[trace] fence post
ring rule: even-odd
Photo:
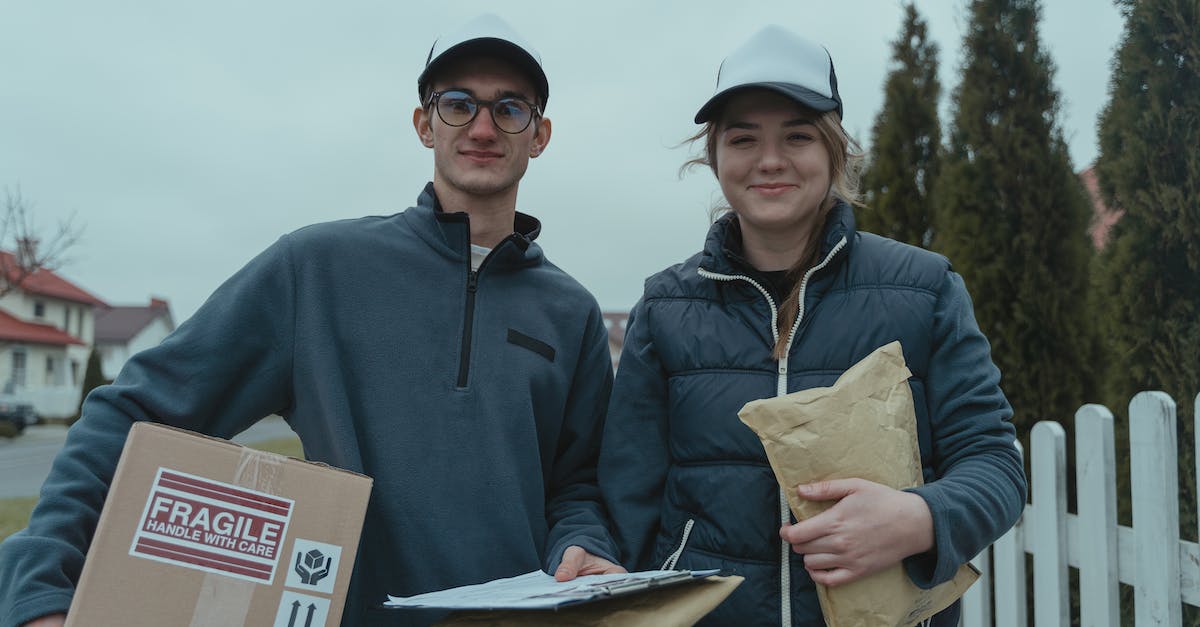
[[[1003,535],[993,544],[992,557],[993,563],[994,607],[995,625],[1018,627],[1027,627],[1027,603],[1024,532],[1026,521],[1032,518],[1031,507],[1027,504],[1014,526]],[[1019,440],[1014,440],[1013,444],[1020,455],[1023,464],[1026,454]]]
[[[994,544],[993,553],[995,592],[995,625],[1006,627],[1027,627],[1027,602],[1024,528],[1032,517],[1028,508],[1025,514],[1012,529],[1007,532]]]
[[[985,547],[977,556],[969,561],[980,573],[980,579],[967,590],[962,599],[961,612],[963,625],[983,627],[990,627],[994,624],[992,618],[990,592],[993,586],[990,564],[990,557],[991,547]]]
[[[1069,625],[1069,589],[1066,528],[1066,475],[1065,432],[1057,422],[1039,421],[1032,429],[1032,473],[1035,479],[1033,483],[1033,519],[1032,532],[1035,538],[1034,569],[1034,623],[1041,627]]]
[[[1089,404],[1081,407],[1076,413],[1075,425],[1076,439],[1077,516],[1080,608],[1080,624],[1084,627],[1116,627],[1119,623],[1117,511],[1113,416],[1103,405]]]
[[[1179,626],[1182,620],[1180,580],[1178,474],[1175,403],[1166,393],[1154,391],[1137,393],[1130,403],[1131,488],[1133,511],[1133,531],[1135,542],[1135,622],[1138,627],[1153,625]]]

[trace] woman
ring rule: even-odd
[[[646,280],[644,295],[631,313],[605,431],[599,476],[627,567],[636,568],[722,569],[746,580],[702,625],[824,625],[812,581],[836,587],[901,562],[916,585],[929,587],[950,579],[961,565],[1009,529],[1023,509],[1026,486],[1008,405],[962,280],[939,255],[856,230],[851,204],[857,199],[854,145],[841,127],[842,104],[830,56],[824,48],[777,27],[766,28],[729,56],[720,67],[716,94],[695,115],[706,150],[700,160],[715,173],[730,209],[713,224],[702,252]],[[877,348],[900,339],[911,377],[925,486],[903,492],[855,478],[799,488],[801,498],[837,502],[820,516],[794,524],[757,436],[736,418],[747,401],[832,384],[842,372]],[[957,603],[933,619],[933,625],[957,625]]]

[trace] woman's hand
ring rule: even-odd
[[[62,613],[43,616],[26,623],[25,623],[23,627],[62,627],[65,622],[66,615]]]
[[[934,547],[932,516],[924,499],[914,493],[904,492],[862,479],[843,479],[826,481],[798,486],[798,493],[801,498],[812,501],[837,501],[832,507],[810,519],[782,527],[779,535],[792,545],[793,552],[804,555],[805,567],[814,581],[829,586],[836,586],[860,579],[898,563],[906,557],[927,551]]]

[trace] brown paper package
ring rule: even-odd
[[[805,520],[829,508],[833,503],[801,500],[796,489],[798,485],[830,479],[859,478],[900,489],[923,485],[912,393],[907,381],[911,375],[905,364],[899,341],[883,346],[846,371],[831,387],[815,388],[783,396],[746,403],[738,417],[759,435],[771,466],[797,520]],[[817,584],[818,599],[828,627],[905,627],[919,623],[954,603],[980,575],[970,564],[964,564],[952,580],[928,590],[920,589],[909,579],[901,563],[851,583],[831,588]]]

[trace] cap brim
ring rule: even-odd
[[[842,114],[842,107],[836,100],[795,84],[778,82],[760,82],[737,85],[720,92],[709,99],[697,112],[694,119],[695,123],[700,124],[711,121],[719,114],[720,110],[729,98],[744,90],[753,89],[764,89],[776,92],[793,100],[804,106],[819,112],[837,111],[840,118]]]
[[[432,78],[446,66],[458,60],[472,56],[482,56],[502,59],[514,65],[533,82],[534,87],[537,91],[536,95],[544,106],[548,98],[548,79],[536,59],[519,46],[503,39],[488,37],[483,37],[462,42],[446,50],[428,64],[418,78],[418,86],[421,91]]]

